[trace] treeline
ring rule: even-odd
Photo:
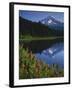
[[[38,23],[27,20],[21,17],[19,17],[19,34],[22,35],[27,35],[36,36],[34,37],[38,36],[42,37],[41,36],[43,37],[44,35],[45,37],[48,36],[46,37],[51,36],[63,36],[64,32],[63,30],[59,31],[61,30],[56,30],[52,29],[47,26],[44,25],[39,22]]]

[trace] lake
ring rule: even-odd
[[[23,48],[28,48],[29,51],[32,51],[33,54],[36,59],[36,60],[40,60],[50,65],[56,64],[57,65],[59,66],[57,67],[64,68],[64,44],[63,39],[53,39],[55,40],[51,39],[53,40],[39,40],[25,41],[24,40],[19,42],[21,46],[22,44]]]

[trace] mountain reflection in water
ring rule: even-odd
[[[57,40],[59,39],[55,40],[34,40],[30,42],[21,41],[19,42],[21,46],[22,43],[23,48],[28,48],[29,51],[32,51],[33,54],[36,59],[36,60],[40,60],[50,65],[55,64],[57,64],[60,68],[64,68],[64,46],[63,39],[61,40],[62,39]]]
[[[40,53],[36,53],[34,54],[37,59],[37,60],[41,60],[51,65],[52,64],[57,64],[59,67],[64,68],[64,44],[62,43],[56,43],[55,45],[51,46],[51,47],[44,50]]]

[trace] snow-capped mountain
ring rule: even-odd
[[[58,30],[64,30],[64,23],[56,19],[54,18],[56,17],[50,16],[48,17],[47,17],[39,21],[40,22],[45,25],[48,26],[53,29]]]

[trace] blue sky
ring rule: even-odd
[[[19,12],[19,16],[20,16],[26,19],[30,20],[34,22],[37,22],[49,16],[52,16],[56,18],[56,19],[61,21],[64,22],[64,13],[62,12],[52,12],[38,11],[28,11],[20,10]]]

